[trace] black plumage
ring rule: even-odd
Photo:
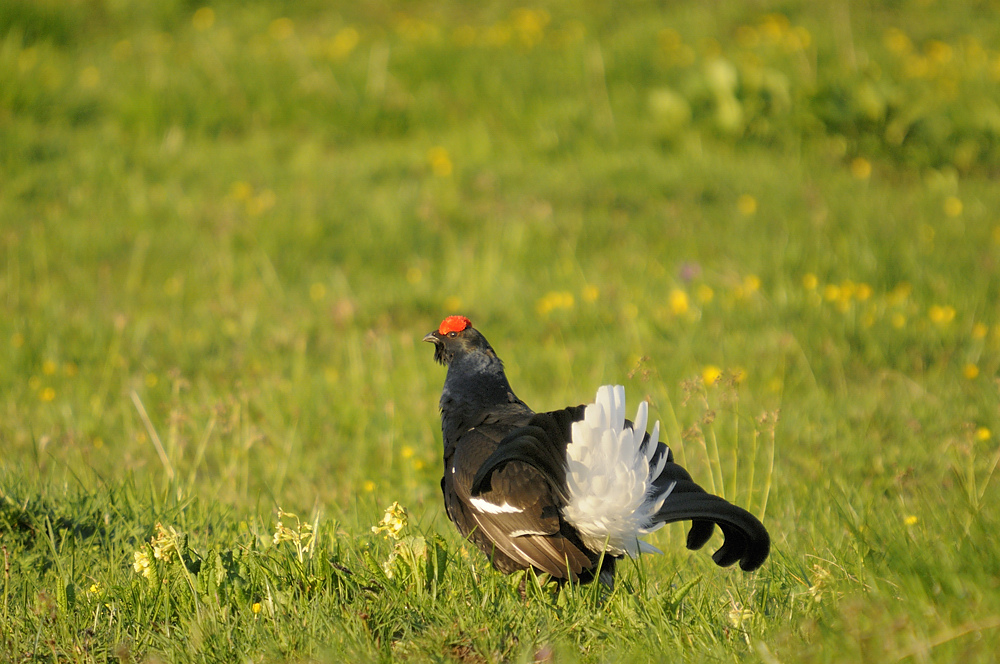
[[[499,358],[484,336],[465,317],[451,316],[423,339],[435,344],[435,359],[448,367],[440,402],[444,451],[444,475],[441,484],[448,516],[463,534],[488,556],[495,568],[505,573],[531,568],[561,580],[590,581],[596,576],[611,586],[617,554],[604,555],[601,570],[597,570],[603,552],[585,544],[580,532],[563,513],[571,497],[567,482],[567,447],[572,439],[572,424],[584,418],[585,405],[536,414],[512,391]],[[666,453],[666,463],[650,491],[666,498],[652,517],[653,522],[693,521],[687,539],[688,549],[702,548],[718,524],[726,539],[712,559],[723,567],[738,562],[746,572],[759,568],[771,550],[769,535],[761,522],[747,511],[701,489],[682,467],[673,462],[672,452],[662,443],[658,443],[649,465],[655,469]],[[643,448],[651,441],[646,433]]]

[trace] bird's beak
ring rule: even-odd
[[[440,339],[438,336],[436,331],[432,331],[423,337],[423,342],[439,343]]]

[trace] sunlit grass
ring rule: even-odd
[[[0,386],[0,549],[4,558],[0,650],[10,660],[255,659],[463,661],[991,661],[1000,647],[1000,555],[996,554],[1000,344],[1000,205],[996,184],[999,56],[992,21],[973,6],[918,2],[861,8],[804,4],[647,6],[375,5],[49,3],[0,3]],[[443,372],[420,337],[456,312],[469,316],[500,353],[517,394],[539,411],[581,403],[602,383],[622,383],[664,423],[664,438],[699,483],[763,516],[775,539],[772,559],[755,575],[715,568],[706,552],[686,552],[683,527],[671,525],[651,537],[666,555],[622,564],[616,590],[549,586],[497,575],[448,523],[441,506],[438,401]]]

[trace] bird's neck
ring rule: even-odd
[[[502,405],[514,403],[521,403],[514,393],[504,372],[503,363],[495,355],[483,353],[469,353],[454,359],[449,366],[441,398],[441,407],[442,411],[452,407],[460,407],[465,410],[487,410]]]

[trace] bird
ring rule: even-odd
[[[444,470],[441,486],[447,515],[461,533],[487,556],[495,569],[507,574],[530,569],[560,583],[597,581],[613,589],[616,563],[624,557],[660,551],[640,538],[671,522],[692,521],[685,545],[694,551],[705,546],[718,524],[725,540],[712,557],[722,568],[738,563],[745,572],[757,570],[770,554],[770,536],[759,518],[698,486],[686,470],[675,462],[669,446],[659,440],[659,422],[647,433],[648,405],[641,400],[634,422],[625,418],[625,389],[619,385],[601,385],[593,402],[538,414],[514,394],[497,352],[466,316],[448,316],[423,340],[434,344],[434,360],[448,368],[440,399]]]

